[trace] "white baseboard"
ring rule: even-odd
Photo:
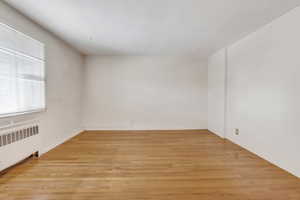
[[[223,137],[210,130],[212,133],[222,138],[229,140],[229,141],[254,154],[259,157],[272,164],[289,173],[299,178],[300,178],[300,174],[295,171],[295,170],[282,166],[280,163],[276,162],[273,160],[264,155],[264,154],[246,146],[239,143],[233,139],[229,137]]]
[[[216,131],[212,129],[208,129],[209,131],[218,136],[222,138],[223,139],[225,139],[225,135],[222,133],[223,134],[216,132],[218,131]]]
[[[63,139],[59,142],[47,147],[48,148],[45,148],[39,151],[41,152],[39,152],[40,156],[41,156],[46,153],[57,147],[62,144],[69,140],[78,135],[84,131],[83,129],[78,129],[74,131],[69,135],[69,136]]]
[[[111,131],[145,131],[166,130],[166,131],[169,130],[208,130],[207,127],[183,127],[185,126],[181,127],[147,127],[143,126],[139,127],[117,126],[87,126],[83,129],[89,131],[106,131],[104,130]]]
[[[300,178],[300,174],[295,170],[287,166],[283,166],[280,162],[276,161],[273,159],[265,155],[263,152],[259,152],[255,149],[240,143],[236,141],[232,138],[231,137],[227,137],[226,139],[246,150],[254,154],[268,162],[289,173],[299,178]]]

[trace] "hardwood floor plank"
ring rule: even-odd
[[[192,131],[185,130],[181,131],[99,131],[85,132],[44,155],[39,159],[29,161],[12,169],[6,174],[0,177],[0,199],[11,200],[64,200],[68,199],[81,200],[163,200],[179,199],[188,200],[300,200],[300,180],[290,174],[232,143],[222,139],[207,131]]]

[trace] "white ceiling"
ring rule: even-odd
[[[21,0],[4,0],[8,3],[35,21],[60,37],[79,50],[84,54],[101,55],[167,55],[194,54],[204,57],[210,54],[215,50],[224,46],[240,38],[285,13],[296,6],[300,5],[300,0]]]

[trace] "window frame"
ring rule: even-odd
[[[15,117],[26,115],[37,114],[42,113],[47,111],[47,71],[45,53],[45,44],[22,32],[17,30],[17,29],[0,21],[0,26],[2,26],[25,37],[38,43],[42,46],[43,51],[43,55],[44,59],[41,59],[34,56],[28,55],[25,53],[21,51],[14,50],[6,48],[0,47],[0,50],[7,53],[11,54],[15,54],[15,55],[24,57],[35,60],[39,60],[39,61],[43,62],[44,78],[44,107],[39,109],[33,109],[24,111],[8,113],[0,114],[0,119]]]

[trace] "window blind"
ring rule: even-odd
[[[44,48],[43,44],[29,37],[22,33],[17,31],[6,25],[0,23],[0,117],[40,111],[45,109],[45,71]]]

